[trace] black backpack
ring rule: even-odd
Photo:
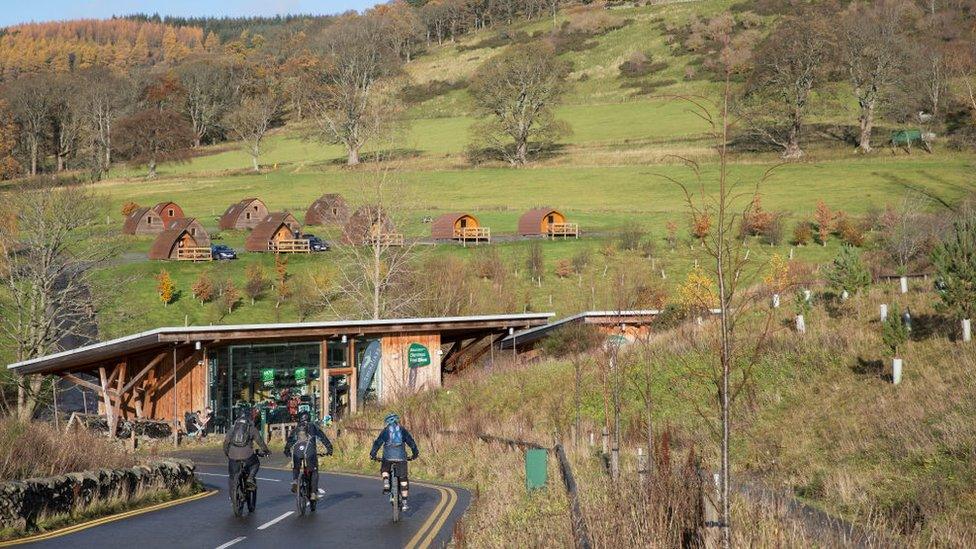
[[[252,443],[252,439],[249,425],[247,421],[243,419],[236,421],[232,429],[231,438],[231,444],[237,447],[251,447]]]

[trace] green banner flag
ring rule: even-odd
[[[431,358],[430,353],[427,347],[420,343],[411,343],[408,348],[407,352],[408,364],[409,368],[416,368],[431,365]]]

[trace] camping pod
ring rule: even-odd
[[[166,202],[160,202],[153,207],[154,212],[161,217],[164,225],[168,225],[170,221],[177,219],[181,219],[185,217],[184,211],[179,205],[171,201]]]
[[[353,213],[345,225],[343,237],[346,242],[354,245],[371,244],[398,246],[404,245],[403,235],[396,232],[396,228],[392,221],[381,206],[369,205],[364,205]]]
[[[132,235],[151,235],[160,233],[166,228],[160,216],[154,210],[144,207],[132,211],[126,218],[123,225],[122,233]]]
[[[547,207],[529,210],[520,217],[518,224],[518,235],[523,236],[544,236],[553,238],[558,236],[579,238],[579,226],[575,223],[568,223],[565,215],[560,211]]]
[[[157,237],[150,249],[148,255],[149,259],[159,260],[209,261],[211,257],[211,240],[209,235],[202,225],[194,218],[184,218],[171,221]]]
[[[220,218],[218,225],[221,230],[232,230],[237,229],[242,230],[253,229],[270,213],[267,207],[259,198],[247,198],[237,203],[230,206]]]
[[[490,228],[482,227],[478,219],[472,215],[461,212],[442,214],[431,223],[431,237],[436,240],[452,240],[464,243],[471,242],[491,242]]]
[[[295,217],[287,212],[274,212],[266,215],[248,236],[245,242],[245,250],[251,252],[300,253],[310,253],[309,240],[301,237],[301,226]]]
[[[349,217],[349,210],[348,205],[343,197],[338,194],[324,194],[310,205],[305,215],[305,225],[332,225],[341,226],[345,224]]]

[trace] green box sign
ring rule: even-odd
[[[544,488],[547,481],[547,459],[548,455],[546,449],[528,449],[525,455],[525,464],[526,486],[527,490],[532,490]]]
[[[297,384],[305,383],[307,376],[307,368],[296,368],[294,371],[294,377]]]
[[[261,369],[261,377],[263,385],[267,387],[273,387],[274,385],[275,372],[274,369]]]
[[[431,358],[430,353],[427,347],[420,343],[411,343],[408,348],[407,352],[408,364],[409,368],[416,368],[431,365]]]

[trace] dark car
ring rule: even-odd
[[[310,234],[306,234],[301,237],[307,239],[309,243],[310,250],[314,252],[324,252],[329,251],[331,247],[329,243],[314,235]]]
[[[215,260],[232,260],[237,259],[237,254],[233,249],[225,245],[212,245],[211,248],[212,258]]]

